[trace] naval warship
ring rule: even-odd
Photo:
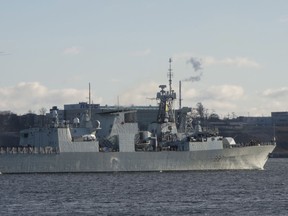
[[[59,120],[57,110],[51,110],[50,126],[21,130],[19,147],[0,147],[0,173],[71,173],[94,172],[122,172],[175,171],[210,170],[226,170],[263,169],[269,155],[276,146],[274,141],[268,144],[256,143],[251,143],[247,145],[237,144],[232,137],[223,137],[213,131],[203,130],[199,122],[192,130],[181,132],[177,130],[173,105],[176,95],[171,86],[171,71],[170,69],[169,90],[166,85],[159,85],[160,90],[156,96],[158,103],[158,110],[157,119],[149,125],[147,131],[139,131],[135,110],[114,110],[101,115],[101,121],[92,119],[88,109],[79,117],[75,117],[72,122]]]

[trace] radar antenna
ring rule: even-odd
[[[171,64],[172,60],[170,57],[169,62],[168,76],[169,78],[169,90],[167,91],[165,91],[166,85],[161,85],[159,86],[160,90],[157,94],[156,98],[159,100],[159,106],[157,120],[159,123],[170,122],[175,122],[175,114],[173,108],[173,102],[176,98],[176,94],[172,88],[172,73]]]
[[[169,85],[169,91],[170,95],[172,91],[172,78],[173,76],[171,64],[172,62],[172,58],[169,58],[169,67],[168,71]]]

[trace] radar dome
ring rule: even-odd
[[[73,119],[73,123],[75,124],[79,124],[80,123],[80,119],[76,117],[76,118]]]

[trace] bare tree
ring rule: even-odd
[[[44,116],[46,114],[47,110],[47,109],[43,107],[39,109],[39,114]]]
[[[200,118],[200,119],[204,119],[205,115],[205,109],[201,102],[199,102],[198,104],[197,102],[196,108],[198,115]]]
[[[47,109],[43,107],[39,109],[39,113],[41,117],[41,125],[43,128],[44,124],[44,119],[45,121],[44,117],[45,119],[45,115],[47,111]]]

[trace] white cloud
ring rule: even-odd
[[[159,89],[159,84],[158,84],[154,82],[149,82],[151,83],[144,83],[127,90],[121,94],[119,95],[119,99],[120,105],[128,106],[133,105],[147,105],[151,104],[153,105],[155,104],[153,100],[156,98],[156,93]]]
[[[212,86],[207,88],[205,92],[203,92],[203,94],[211,96],[211,98],[215,99],[216,100],[228,100],[232,101],[237,100],[244,96],[244,91],[242,87],[241,86],[231,85],[222,85],[218,86]]]
[[[183,89],[182,92],[183,101],[183,105],[195,107],[198,102],[201,102],[204,106],[204,107],[209,109],[210,111],[213,110],[217,113],[221,114],[225,114],[230,113],[234,111],[239,110],[238,106],[239,102],[245,100],[244,90],[242,86],[232,85],[220,85],[218,86],[211,86],[205,89],[200,90],[190,89]]]
[[[81,47],[73,46],[74,47],[69,47],[64,49],[63,54],[68,55],[78,55],[80,53],[81,49]]]
[[[206,108],[210,109],[214,109],[217,111],[226,113],[231,112],[237,108],[237,103],[241,100],[245,98],[244,91],[241,86],[233,85],[222,85],[218,86],[212,86],[200,91],[193,88],[182,88],[182,106],[194,107],[199,102],[203,103]],[[126,106],[135,105],[155,105],[157,104],[155,99],[157,91],[159,91],[159,84],[155,82],[149,82],[151,83],[141,84],[130,89],[127,89],[126,91],[119,95],[119,101],[120,105]],[[177,91],[177,98],[174,104],[177,108],[179,96]]]
[[[87,101],[88,94],[87,89],[83,90],[71,89],[49,89],[37,82],[31,82],[27,83],[23,82],[16,85],[16,86],[0,88],[0,98],[1,102],[0,107],[0,111],[9,110],[17,114],[25,114],[30,110],[38,114],[39,109],[43,107],[47,109],[51,108],[53,106],[58,106],[62,109],[64,104],[75,103],[82,101]],[[93,102],[97,103],[101,102],[102,98],[96,98]]]
[[[215,85],[202,89],[188,88],[182,85],[182,106],[195,107],[198,102],[201,102],[210,113],[213,109],[217,114],[226,115],[233,112],[239,115],[247,115],[249,112],[251,116],[268,115],[273,111],[282,111],[288,109],[288,104],[285,99],[288,95],[288,87],[276,89],[267,89],[260,94],[256,94],[254,99],[253,94],[246,95],[242,86],[234,85]],[[23,82],[13,86],[0,88],[0,111],[4,111],[9,110],[17,114],[25,114],[30,110],[38,114],[41,107],[45,107],[48,111],[52,106],[57,106],[62,109],[64,104],[71,104],[83,101],[88,101],[88,94],[87,89],[78,90],[73,88],[67,89],[50,89],[38,82],[31,82],[27,83]],[[143,83],[139,85],[135,85],[134,88],[128,88],[124,91],[119,93],[119,104],[124,106],[139,105],[157,105],[156,100],[156,92],[159,91],[159,83],[152,81],[148,83]],[[102,98],[94,98],[92,93],[92,101],[95,103],[105,103]],[[177,99],[175,102],[175,107],[178,107],[178,91],[177,93]],[[173,88],[177,91],[177,87]]]
[[[180,53],[173,55],[173,60],[176,61],[181,61],[181,60],[186,62],[193,57],[196,57],[200,59],[204,66],[217,65],[225,65],[239,67],[259,68],[260,66],[260,64],[255,61],[252,60],[247,57],[228,57],[220,59],[218,59],[212,56],[203,56],[203,57],[187,52],[183,52],[185,53]]]
[[[25,114],[30,110],[36,113],[43,107],[49,110],[53,106],[57,106],[62,109],[64,104],[70,104],[77,103],[83,101],[88,101],[88,93],[87,89],[81,90],[71,88],[69,89],[50,89],[38,82],[23,82],[14,86],[8,87],[4,87],[0,88],[0,111],[10,111],[17,114]],[[133,88],[126,89],[123,93],[119,93],[119,101],[120,105],[126,106],[135,105],[156,105],[156,93],[159,89],[159,84],[155,82],[146,83],[138,85]],[[104,103],[102,97],[93,98],[92,94],[92,101],[95,103]]]
[[[280,87],[282,88],[274,89],[267,89],[264,91],[263,91],[262,95],[265,97],[276,98],[283,97],[287,97],[288,95],[288,87]]]
[[[217,59],[213,57],[204,57],[203,59],[203,63],[206,65],[229,65],[239,67],[246,67],[255,68],[259,68],[260,66],[258,63],[245,57],[235,57],[233,58],[229,57],[221,59]]]
[[[217,86],[211,86],[199,92],[191,89],[187,91],[185,91],[184,96],[185,97],[195,97],[200,101],[205,101],[209,100],[222,101],[226,100],[227,101],[233,101],[238,100],[244,97],[244,91],[242,87],[241,86],[233,85],[221,85]]]

